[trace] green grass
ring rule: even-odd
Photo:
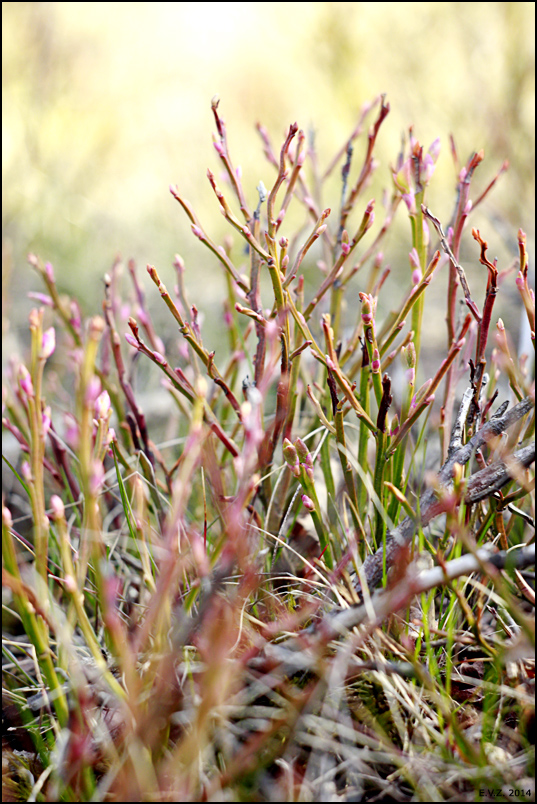
[[[229,155],[225,126],[215,100],[216,151],[228,180],[209,179],[235,238],[219,246],[176,187],[171,192],[191,221],[193,232],[224,269],[227,286],[220,337],[202,334],[203,299],[187,300],[189,270],[176,256],[176,291],[153,265],[147,270],[163,301],[162,316],[152,318],[133,262],[124,281],[118,260],[105,278],[104,316],[80,322],[71,302],[58,294],[52,266],[30,256],[46,287],[45,307],[30,314],[31,354],[7,371],[4,428],[18,447],[9,457],[3,512],[4,629],[3,694],[6,720],[4,794],[7,800],[117,801],[509,800],[534,798],[533,773],[533,563],[533,383],[527,359],[517,356],[493,310],[507,283],[518,289],[521,313],[535,330],[524,233],[519,229],[517,262],[507,267],[491,262],[479,231],[467,238],[465,223],[488,192],[473,188],[483,155],[471,154],[465,172],[455,163],[458,185],[453,220],[440,222],[425,204],[438,148],[427,151],[412,136],[393,166],[387,209],[409,217],[409,273],[396,278],[400,296],[386,297],[385,226],[372,238],[374,200],[364,200],[377,137],[390,110],[383,96],[372,107],[366,160],[358,167],[341,149],[343,200],[323,197],[327,173],[296,125],[291,127],[278,157],[274,157],[274,187],[249,199]],[[446,276],[446,349],[434,355],[427,342],[439,316],[428,297],[441,268]],[[471,271],[457,262],[462,240],[488,277],[484,300],[471,296]],[[301,227],[287,232],[283,210],[303,211]],[[458,311],[461,284],[467,307]]]

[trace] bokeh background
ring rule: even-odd
[[[173,254],[180,253],[185,260],[191,299],[204,311],[215,315],[225,286],[218,264],[191,233],[189,223],[167,188],[173,182],[192,203],[215,241],[227,231],[206,178],[207,167],[220,174],[219,161],[211,143],[211,98],[218,93],[234,163],[242,166],[244,186],[253,207],[260,178],[270,188],[275,172],[265,161],[255,123],[264,123],[277,149],[289,124],[296,120],[305,131],[314,131],[320,163],[324,167],[353,130],[362,105],[384,91],[392,109],[379,135],[378,154],[382,164],[365,201],[391,187],[389,164],[395,161],[402,135],[413,124],[416,137],[427,147],[438,136],[443,147],[428,200],[433,211],[447,222],[453,210],[455,175],[447,138],[452,132],[463,163],[472,151],[484,148],[486,160],[477,173],[474,194],[484,188],[506,158],[511,167],[471,224],[479,226],[503,268],[517,255],[516,230],[526,229],[532,254],[534,239],[534,3],[254,3],[3,3],[3,267],[4,309],[10,320],[10,335],[27,327],[27,290],[43,290],[25,257],[31,251],[52,262],[60,289],[78,296],[86,313],[99,312],[103,277],[117,255],[155,264],[164,279],[171,282]],[[395,232],[386,245],[394,273],[408,269],[409,226],[403,204],[396,224],[404,230],[406,247]],[[324,204],[338,206],[338,184]],[[467,255],[479,273],[476,249]],[[484,271],[469,280],[484,284]],[[359,170],[359,146],[353,170]]]

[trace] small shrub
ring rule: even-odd
[[[478,795],[532,800],[532,574],[531,519],[534,501],[533,387],[528,356],[517,356],[501,319],[494,321],[494,306],[506,283],[516,284],[534,338],[534,296],[529,287],[525,233],[518,231],[518,261],[500,270],[480,232],[472,229],[474,258],[488,278],[484,299],[476,299],[458,256],[468,220],[503,170],[471,201],[469,195],[484,154],[475,152],[463,167],[452,149],[458,179],[452,220],[442,222],[425,206],[439,148],[437,141],[426,151],[412,133],[392,166],[380,230],[372,237],[375,201],[362,200],[376,168],[375,145],[390,108],[383,96],[365,107],[353,134],[323,172],[312,144],[293,123],[278,154],[261,125],[262,150],[277,175],[269,192],[260,182],[253,203],[231,159],[224,122],[214,99],[215,145],[224,179],[207,174],[225,220],[236,236],[218,245],[177,188],[170,191],[191,221],[192,232],[222,266],[227,286],[222,322],[226,340],[206,347],[201,314],[188,295],[189,268],[175,256],[175,288],[168,290],[157,267],[146,268],[164,306],[155,325],[134,261],[128,264],[129,291],[124,289],[120,259],[105,277],[103,315],[82,321],[77,301],[60,296],[51,264],[29,256],[47,289],[30,315],[31,352],[27,361],[9,366],[3,425],[22,458],[9,466],[20,487],[5,490],[3,547],[5,600],[4,693],[6,722],[4,793],[9,800],[313,800],[475,800]],[[436,325],[427,306],[429,287],[444,264],[447,272],[446,349],[419,389],[428,335]],[[383,300],[389,269],[380,250],[396,214],[409,217],[408,273],[397,277],[400,297]],[[364,162],[355,170],[352,150],[369,118]],[[340,169],[340,194],[325,208],[323,192]],[[143,407],[138,390],[153,404],[171,403],[159,417]],[[298,225],[287,232],[285,215],[291,205]],[[25,504],[32,527],[23,531]]]

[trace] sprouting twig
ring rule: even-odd
[[[475,303],[472,299],[470,290],[463,267],[457,261],[448,243],[439,219],[434,216],[426,206],[422,204],[422,212],[433,224],[439,236],[442,248],[454,265],[457,271],[465,297],[466,303],[478,323],[481,323],[481,315]]]

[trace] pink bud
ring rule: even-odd
[[[108,393],[105,389],[97,398],[95,404],[95,414],[97,419],[106,419],[108,416],[111,409],[111,405],[110,398]]]
[[[305,461],[309,455],[309,451],[307,446],[303,440],[299,438],[295,439],[295,446],[298,457],[301,461]]]
[[[191,228],[191,229],[194,235],[200,239],[204,238],[203,232],[200,227],[192,223]]]
[[[417,269],[421,269],[419,257],[418,252],[414,246],[409,254],[410,265],[413,270]]]
[[[109,443],[116,442],[117,440],[117,436],[114,428],[110,427],[108,431],[108,439]]]
[[[407,344],[407,346],[402,348],[405,355],[408,368],[415,368],[416,364],[416,355],[415,346],[412,341]]]
[[[422,172],[421,174],[423,183],[426,185],[428,184],[433,174],[435,169],[435,165],[432,157],[428,154],[426,154],[423,160],[422,168]]]
[[[368,204],[365,211],[364,215],[367,219],[365,230],[369,230],[373,224],[375,219],[375,214],[374,209],[375,201],[373,198]]]
[[[219,156],[223,156],[224,154],[224,149],[222,145],[219,141],[214,141],[213,144],[215,149],[219,155]]]
[[[361,315],[363,323],[368,326],[372,325],[374,314],[374,300],[372,296],[366,293],[360,292],[359,295],[362,305],[362,311]]]
[[[317,236],[317,237],[323,234],[327,227],[327,224],[322,224],[322,225],[318,227],[318,228],[315,232],[315,236]]]
[[[42,435],[45,439],[50,429],[51,423],[51,410],[50,406],[46,406],[42,414]]]
[[[105,475],[103,464],[97,460],[92,461],[92,472],[90,478],[90,491],[92,495],[96,495],[100,492],[102,485],[104,481],[104,473]]]
[[[50,504],[52,511],[53,517],[56,519],[63,519],[65,515],[65,511],[64,504],[60,497],[56,494],[52,495],[50,500]]]
[[[98,397],[101,392],[101,381],[96,375],[92,375],[87,384],[85,396],[85,401],[88,406],[94,407],[96,401]]]
[[[139,348],[139,346],[138,342],[131,333],[125,333],[125,338],[126,340],[129,344],[137,349]]]
[[[18,378],[21,389],[28,397],[34,397],[34,393],[32,380],[29,372],[25,365],[21,364],[18,371]]]
[[[50,262],[46,262],[44,267],[45,271],[45,273],[47,277],[52,284],[55,280],[54,276],[54,272],[52,264]]]
[[[51,297],[46,294],[39,292],[27,292],[27,297],[33,300],[35,300],[46,306],[51,307],[53,306],[53,301]]]
[[[11,512],[7,506],[3,506],[2,513],[2,517],[4,525],[9,529],[13,528],[12,527],[12,517]]]
[[[432,158],[435,164],[437,160],[440,152],[441,142],[440,138],[436,138],[429,147],[428,152]]]
[[[345,256],[349,254],[351,250],[351,248],[350,244],[346,243],[342,243],[341,246],[342,252]]]
[[[305,508],[310,511],[314,511],[315,509],[315,505],[313,501],[308,495],[304,494],[301,497],[302,502]]]
[[[75,330],[80,333],[81,325],[81,319],[82,321],[81,311],[77,301],[75,300],[71,300],[70,309],[70,322]]]
[[[379,373],[381,364],[380,361],[380,357],[378,349],[374,347],[373,354],[373,358],[371,364],[371,368],[373,373]]]
[[[32,474],[30,465],[28,461],[23,461],[21,465],[21,474],[24,479],[28,482],[32,482]]]
[[[289,240],[286,238],[282,236],[279,241],[279,244],[282,249],[286,249],[287,248],[289,244]]]
[[[428,246],[430,241],[430,236],[428,223],[425,217],[423,217],[422,220],[423,242],[424,246]]]
[[[416,268],[412,273],[412,278],[411,276],[412,283],[414,286],[418,285],[422,278],[423,277],[422,272],[420,268]]]
[[[46,359],[50,357],[53,353],[55,349],[55,331],[54,327],[51,327],[43,333],[41,354],[40,355],[41,359]]]
[[[413,214],[416,212],[415,195],[414,189],[408,193],[402,194],[402,198],[408,209],[411,214]]]
[[[159,352],[155,351],[153,351],[153,357],[158,364],[165,366],[167,365],[167,361]]]

